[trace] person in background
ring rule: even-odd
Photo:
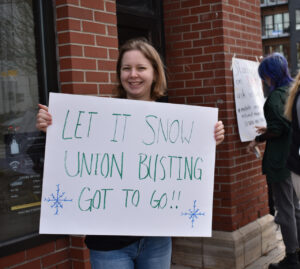
[[[92,269],[169,269],[171,260],[171,238],[167,237],[148,237],[126,236],[104,236],[86,235],[85,242],[90,252],[90,258]],[[166,79],[163,64],[159,55],[153,46],[144,40],[138,39],[134,39],[126,42],[120,49],[117,64],[117,97],[135,100],[154,101],[165,95],[166,87]],[[37,115],[36,126],[38,129],[46,132],[47,128],[52,122],[52,118],[46,106],[39,105],[40,109]],[[224,124],[220,121],[215,124],[214,137],[218,146],[224,139]]]
[[[275,219],[280,226],[286,253],[285,258],[278,263],[273,263],[269,265],[269,269],[300,269],[300,265],[297,252],[299,247],[299,243],[298,236],[300,236],[300,214],[299,201],[294,190],[291,179],[290,171],[286,166],[291,138],[291,129],[289,121],[284,117],[284,106],[286,101],[288,90],[292,80],[288,70],[288,64],[284,56],[278,53],[274,53],[263,59],[259,66],[258,70],[260,78],[269,86],[270,92],[264,105],[264,115],[267,123],[267,127],[257,127],[257,131],[260,135],[256,136],[254,140],[247,146],[250,153],[259,143],[266,142],[265,150],[262,163],[262,171],[266,178],[272,189],[274,202],[277,213]]]
[[[291,173],[292,182],[297,195],[298,199],[300,199],[300,70],[291,88],[289,94],[285,108],[285,115],[289,121],[291,119],[292,131],[292,140],[290,148],[290,151],[287,163],[287,167],[290,169]]]

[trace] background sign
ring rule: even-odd
[[[261,80],[258,74],[258,69],[259,63],[257,62],[234,58],[233,57],[232,62],[234,83],[234,87],[236,110],[238,125],[239,132],[241,141],[244,142],[253,140],[257,134],[256,131],[255,126],[266,126],[266,122],[264,116],[263,109],[264,99],[262,85]]]
[[[40,233],[67,234],[130,235],[161,236],[211,236],[215,151],[214,126],[217,121],[217,109],[213,108],[179,105],[162,103],[50,93],[49,111],[53,117],[53,123],[48,129],[47,133],[40,226]]]

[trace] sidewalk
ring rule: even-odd
[[[275,263],[279,261],[284,257],[285,253],[285,248],[282,239],[280,231],[280,229],[278,229],[277,234],[279,240],[280,240],[278,245],[271,251],[269,252],[264,256],[262,256],[257,260],[251,264],[246,267],[240,269],[268,269],[268,265],[271,263]],[[179,265],[171,265],[171,269],[199,269],[201,268],[196,268],[183,266]],[[223,268],[218,268],[221,269]]]

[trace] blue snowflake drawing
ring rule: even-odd
[[[182,216],[189,216],[189,220],[190,219],[192,224],[192,228],[194,227],[194,223],[196,218],[197,220],[198,216],[205,216],[205,212],[200,212],[200,209],[197,209],[196,206],[196,200],[194,200],[194,202],[193,209],[189,209],[188,212],[181,213]]]
[[[44,199],[44,201],[49,202],[49,203],[54,202],[51,204],[51,208],[55,208],[56,210],[54,215],[58,215],[59,213],[59,208],[63,208],[63,202],[71,202],[72,200],[73,199],[68,199],[64,197],[65,193],[65,192],[60,193],[60,190],[61,192],[59,185],[61,184],[57,184],[56,196],[52,193],[50,197]]]

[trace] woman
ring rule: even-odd
[[[262,165],[263,174],[265,174],[268,182],[271,186],[274,200],[275,209],[277,210],[276,221],[280,226],[282,235],[286,250],[286,255],[284,259],[278,263],[268,265],[270,269],[278,269],[282,268],[299,269],[300,267],[297,251],[299,247],[298,234],[300,235],[300,214],[299,201],[294,191],[291,179],[290,172],[286,166],[289,148],[291,130],[290,124],[284,116],[284,105],[286,100],[288,89],[292,80],[288,70],[288,65],[286,60],[280,53],[275,53],[263,59],[259,66],[258,70],[260,78],[269,86],[270,92],[264,106],[264,115],[267,123],[267,127],[257,127],[257,130],[260,135],[256,136],[255,140],[250,143],[248,147],[249,152],[253,150],[258,144],[266,141],[266,145]]]
[[[86,244],[90,251],[90,256],[91,264],[93,269],[131,269],[135,268],[146,269],[166,269],[170,268],[171,254],[171,238],[167,237],[146,237],[124,236],[92,236],[88,235],[85,240]],[[163,64],[157,51],[149,44],[145,40],[128,40],[120,49],[119,56],[117,63],[117,75],[118,85],[117,89],[118,97],[136,100],[155,101],[159,98],[165,95],[166,87],[166,81]],[[40,130],[46,131],[52,120],[47,107],[39,104],[40,108],[37,118],[36,126]],[[221,143],[224,139],[224,127],[222,122],[218,122],[215,127],[214,136],[217,144]]]
[[[290,153],[288,158],[287,165],[291,172],[291,176],[294,188],[296,192],[298,199],[300,199],[300,72],[299,72],[290,90],[289,96],[286,105],[285,110],[285,114],[288,119],[291,120],[292,130],[292,142],[290,148]]]

